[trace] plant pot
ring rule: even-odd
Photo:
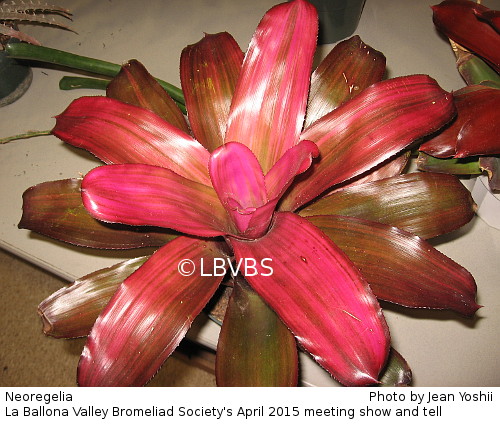
[[[318,44],[327,44],[334,43],[350,36],[356,31],[365,2],[365,0],[309,0],[316,8],[318,12],[319,24]]]
[[[481,176],[476,179],[471,192],[472,196],[478,207],[476,214],[491,227],[498,229],[500,229],[500,193],[493,193],[489,186],[487,176]]]
[[[4,50],[0,50],[0,107],[10,104],[18,99],[27,91],[31,84],[33,76],[31,68],[7,56]],[[11,43],[16,41],[11,39],[9,42]]]

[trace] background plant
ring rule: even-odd
[[[5,0],[0,3],[0,39],[2,42],[0,48],[3,51],[3,46],[8,39],[12,37],[22,41],[36,45],[40,45],[40,42],[25,32],[18,29],[18,24],[34,24],[52,26],[70,30],[70,28],[57,18],[62,17],[70,20],[72,15],[70,11],[59,6],[49,4],[45,2],[32,0],[19,1],[17,0]]]
[[[458,115],[445,129],[420,146],[418,165],[419,170],[439,172],[461,175],[477,175],[487,172],[490,188],[496,191],[500,190],[500,94],[500,44],[499,21],[500,11],[493,10],[472,1],[447,0],[433,7],[433,20],[438,30],[448,37],[457,59],[457,68],[468,86],[453,93]]]

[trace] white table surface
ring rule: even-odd
[[[277,2],[270,0],[150,0],[146,2],[131,1],[61,0],[59,4],[73,10],[76,34],[50,28],[26,28],[45,45],[117,63],[135,58],[143,62],[152,74],[179,86],[179,59],[182,48],[199,40],[204,33],[231,32],[244,51],[262,15]],[[469,225],[457,232],[434,241],[436,247],[469,270],[475,277],[478,287],[478,302],[484,306],[471,321],[450,312],[405,309],[383,304],[391,330],[392,344],[410,362],[416,386],[500,386],[500,369],[497,362],[500,351],[500,282],[498,277],[500,253],[500,233],[476,217]],[[64,278],[71,280],[130,257],[130,252],[106,252],[72,247],[17,228],[21,216],[22,194],[25,189],[40,182],[80,176],[100,163],[84,152],[67,146],[51,135],[0,145],[0,246]],[[453,55],[446,40],[437,34],[432,23],[430,5],[437,3],[423,0],[367,0],[357,32],[365,42],[387,55],[388,77],[420,73],[430,74],[446,90],[458,89],[464,85],[455,68]],[[69,73],[53,69],[35,68],[33,83],[27,94],[15,103],[0,109],[0,137],[32,130],[51,129],[54,124],[53,116],[63,111],[78,96],[103,94],[94,90],[62,91],[58,89],[58,80]],[[337,384],[310,359],[304,355],[301,360],[304,384],[309,385],[328,386]],[[189,335],[214,348],[219,326],[199,319]],[[500,9],[500,0],[484,2],[492,8]],[[325,52],[332,46],[321,46],[320,54]]]

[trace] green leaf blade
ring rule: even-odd
[[[325,215],[340,215],[361,218],[398,227],[426,239],[441,235],[457,229],[467,223],[475,216],[475,204],[469,192],[455,176],[435,173],[421,173],[417,172],[403,175],[349,187],[335,192],[308,206],[299,212],[300,216]]]
[[[409,307],[419,308],[450,309],[467,316],[472,316],[480,307],[475,300],[477,288],[472,275],[465,269],[435,249],[427,242],[409,233],[387,225],[350,217],[332,216],[314,216],[306,218],[323,231],[341,248],[360,270],[369,283],[375,295],[380,299]]]
[[[298,356],[295,338],[274,312],[267,305],[249,286],[242,277],[238,276],[235,281],[222,326],[218,342],[216,361],[216,377],[218,386],[237,386],[244,387],[261,386],[296,386],[298,379]]]
[[[34,231],[45,236],[79,246],[103,249],[125,249],[161,246],[179,235],[173,231],[140,227],[108,225],[93,218],[84,207],[81,195],[81,179],[68,179],[63,180],[42,183],[27,189],[23,195],[23,214],[17,227]]]

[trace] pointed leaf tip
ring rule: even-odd
[[[122,66],[120,72],[111,80],[106,89],[106,96],[133,105],[148,109],[186,133],[190,133],[185,119],[181,111],[175,102],[147,70],[142,63],[134,59],[129,61]]]
[[[314,216],[307,219],[317,226],[341,248],[354,263],[366,279],[377,298],[405,306],[420,308],[450,309],[466,316],[472,316],[480,306],[476,302],[476,294],[477,290],[475,280],[467,270],[450,259],[423,240],[409,233],[391,226],[351,217],[335,216]]]
[[[333,110],[346,101],[359,94],[366,88],[382,79],[386,68],[386,58],[382,53],[365,44],[358,35],[356,35],[337,44],[323,60],[311,76],[311,85],[307,111],[305,128],[315,121]]]

